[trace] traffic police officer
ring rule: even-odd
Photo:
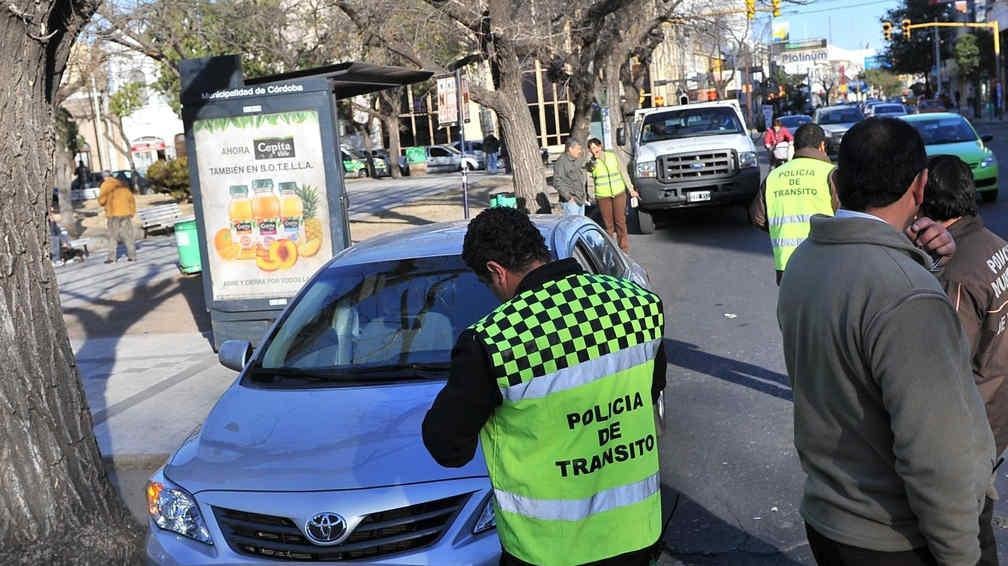
[[[826,137],[822,127],[809,123],[800,127],[793,136],[796,149],[795,158],[770,172],[750,208],[750,214],[753,224],[769,232],[772,246],[777,280],[779,284],[788,260],[799,244],[808,236],[811,216],[816,214],[833,215],[840,204],[830,185],[829,176],[834,167],[825,152]]]
[[[456,468],[472,460],[479,437],[493,488],[496,526],[504,550],[500,564],[570,565],[577,564],[647,565],[655,553],[661,530],[658,438],[652,405],[665,385],[665,357],[662,340],[664,322],[660,298],[632,282],[610,276],[586,274],[574,259],[551,261],[542,235],[523,212],[509,208],[488,209],[471,221],[463,246],[463,260],[504,303],[462,333],[454,347],[448,381],[423,421],[423,441],[439,464]]]

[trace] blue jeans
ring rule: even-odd
[[[562,203],[561,204],[564,216],[585,216],[585,204],[577,204],[573,199]]]
[[[487,166],[486,164],[487,173],[494,173],[498,172],[498,164],[499,152],[486,153],[487,159]]]

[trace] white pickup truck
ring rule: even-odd
[[[631,170],[635,186],[640,195],[638,213],[641,232],[650,233],[654,228],[653,215],[665,210],[686,207],[749,204],[760,186],[760,171],[756,149],[750,136],[737,101],[731,100],[637,110],[635,114],[632,145],[633,155]]]

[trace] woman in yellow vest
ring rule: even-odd
[[[626,221],[627,191],[634,199],[639,196],[625,176],[618,157],[614,152],[604,150],[601,141],[597,138],[591,138],[587,144],[593,158],[589,163],[589,170],[592,174],[595,198],[601,215],[605,230],[618,241],[620,248],[627,253],[630,249]]]

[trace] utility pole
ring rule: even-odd
[[[464,212],[464,219],[468,220],[470,218],[468,189],[469,191],[468,172],[464,161],[465,153],[465,140],[464,131],[463,108],[462,83],[461,68],[455,68],[457,116],[457,122],[459,134],[460,160],[460,167],[462,178],[463,204]]]
[[[98,158],[98,170],[100,171],[111,167],[111,165],[106,166],[101,147],[102,139],[99,133],[98,123],[101,118],[101,112],[99,96],[97,91],[95,78],[92,75],[91,79],[90,100],[92,108],[93,118],[92,123],[95,140],[95,147]],[[82,190],[85,187],[81,186]]]

